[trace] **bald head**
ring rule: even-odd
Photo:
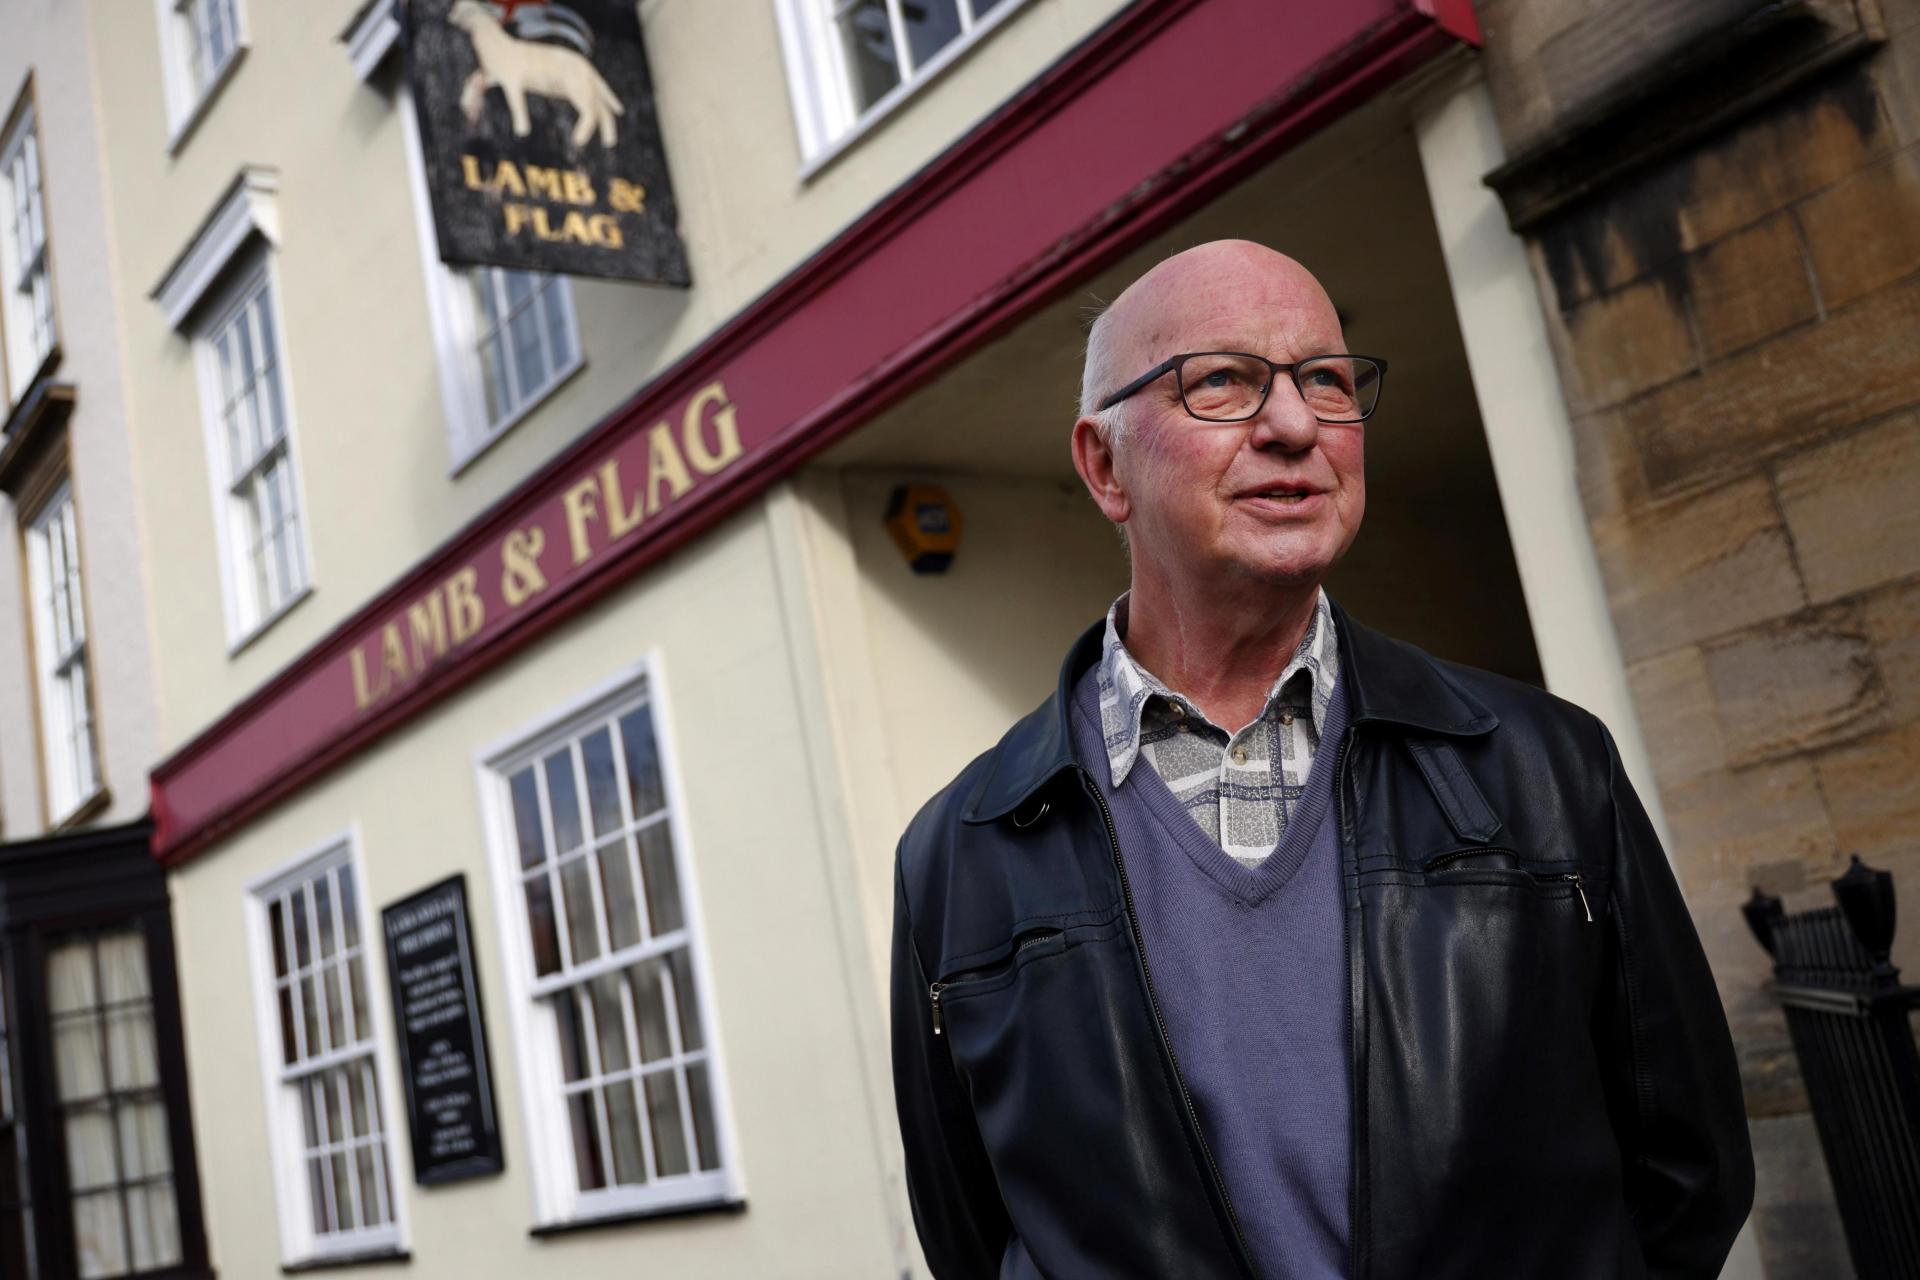
[[[1330,325],[1334,335],[1340,333],[1337,312],[1320,282],[1298,261],[1266,246],[1246,240],[1219,240],[1196,246],[1161,261],[1132,283],[1096,319],[1089,334],[1080,402],[1081,416],[1096,418],[1116,443],[1124,433],[1126,403],[1103,412],[1097,408],[1102,399],[1177,350],[1219,349],[1229,333],[1244,331],[1248,315],[1268,315],[1277,325]],[[1209,332],[1222,335],[1215,340],[1198,337]]]

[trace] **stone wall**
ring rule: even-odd
[[[1908,905],[1894,960],[1920,980],[1920,493],[1920,0],[1863,0],[1857,5],[1807,5],[1859,20],[1853,49],[1759,95],[1711,133],[1626,168],[1597,189],[1524,225],[1579,442],[1582,494],[1667,816],[1678,870],[1735,1031],[1760,1166],[1755,1225],[1771,1280],[1848,1274],[1845,1250],[1783,1021],[1763,988],[1770,968],[1738,912],[1754,885],[1784,896],[1790,908],[1820,900],[1852,852],[1893,873]],[[1644,44],[1646,93],[1633,122],[1658,117],[1659,63],[1690,40],[1698,75],[1709,75],[1689,0],[1481,0],[1487,71],[1511,154],[1552,147],[1556,118],[1591,124],[1606,102],[1553,101],[1537,51],[1568,46],[1584,25],[1629,13]]]

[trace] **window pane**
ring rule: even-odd
[[[555,856],[563,855],[578,847],[584,841],[579,800],[575,782],[571,751],[564,748],[546,757],[544,766],[552,824]]]
[[[594,1094],[590,1090],[571,1095],[568,1101],[568,1107],[574,1150],[576,1174],[579,1187],[582,1191],[598,1189],[606,1185],[605,1169],[600,1153],[594,1109]]]
[[[597,835],[605,835],[621,826],[621,810],[616,768],[610,731],[603,727],[581,739],[581,753],[586,779],[593,831]]]
[[[75,1238],[80,1274],[83,1278],[117,1276],[123,1274],[129,1269],[125,1249],[125,1225],[119,1191],[101,1193],[74,1197],[73,1208]]]
[[[358,1039],[365,1041],[373,1038],[371,1011],[365,986],[364,963],[361,956],[355,955],[348,960],[349,993],[351,998],[350,1009]]]
[[[651,932],[656,937],[683,928],[685,921],[680,899],[669,827],[663,821],[639,833],[641,867]]]
[[[585,1079],[590,1073],[590,1062],[587,1047],[586,1026],[580,1003],[583,993],[576,988],[559,993],[553,1001],[560,1047],[563,1078],[570,1083]]]
[[[107,1015],[106,1023],[111,1082],[116,1091],[152,1086],[158,1083],[157,1051],[150,1005],[143,1003],[135,1007],[116,1010]]]
[[[336,1225],[333,1218],[328,1190],[327,1164],[323,1156],[307,1160],[311,1213],[316,1232],[322,1234],[336,1230]]]
[[[699,1167],[703,1170],[717,1169],[720,1165],[716,1124],[707,1063],[703,1061],[690,1064],[686,1069],[686,1079],[694,1125]]]
[[[597,849],[604,902],[608,919],[608,935],[613,949],[618,950],[639,944],[643,939],[633,877],[629,837],[616,837]]]
[[[359,1223],[359,1217],[354,1204],[354,1196],[349,1159],[346,1153],[338,1152],[331,1156],[330,1164],[332,1173],[335,1210],[342,1230],[353,1230]]]
[[[318,984],[312,975],[299,980],[298,987],[301,993],[306,1057],[314,1057],[326,1051],[326,1045],[322,1037],[322,1024],[323,1012],[320,1005],[320,993]]]
[[[670,1055],[672,1051],[664,985],[665,966],[661,959],[654,958],[632,967],[629,971],[632,982],[635,1016],[643,1062],[654,1062]]]
[[[571,963],[577,965],[598,957],[602,951],[593,901],[588,857],[579,856],[561,865],[560,875],[565,905],[567,935],[569,943]]]
[[[172,1170],[170,1143],[165,1107],[162,1102],[152,1100],[127,1104],[118,1113],[120,1152],[125,1178],[137,1179],[169,1174]]]
[[[913,0],[902,4],[901,9],[914,67],[917,71],[960,33],[960,18],[955,0]]]
[[[601,976],[588,984],[596,1033],[600,1074],[605,1075],[627,1070],[630,1066],[621,977],[615,973]]]
[[[650,707],[644,705],[620,719],[620,726],[633,819],[639,820],[665,807],[665,797],[651,721]]]
[[[83,1192],[114,1187],[119,1180],[111,1109],[104,1105],[96,1104],[67,1112],[63,1128],[67,1152],[68,1184],[74,1191]]]
[[[656,1168],[661,1177],[688,1172],[689,1158],[674,1071],[670,1070],[645,1075],[645,1095]]]
[[[514,819],[516,842],[522,868],[530,868],[542,861],[545,855],[539,806],[538,787],[533,767],[529,765],[513,775],[509,781],[509,790]]]
[[[518,309],[509,323],[509,334],[515,362],[515,372],[520,395],[523,399],[531,396],[543,386],[547,379],[549,370],[541,337],[538,313],[532,306]]]
[[[299,1057],[292,1004],[292,994],[290,986],[282,985],[278,990],[278,1004],[284,1064],[291,1064],[297,1061]]]
[[[283,905],[280,900],[276,899],[268,904],[268,924],[274,971],[277,978],[287,977],[287,950],[284,933],[285,926]]]
[[[637,1108],[631,1080],[621,1080],[605,1088],[605,1102],[610,1136],[613,1148],[615,1181],[624,1184],[643,1183],[647,1177]]]
[[[346,1046],[349,1042],[347,1038],[339,966],[331,965],[325,969],[323,974],[328,1043],[331,1048],[338,1049]]]
[[[525,893],[533,957],[537,974],[543,976],[557,971],[561,966],[554,907],[551,891],[546,873],[539,873],[525,881]]]
[[[885,0],[854,0],[837,15],[836,24],[843,46],[856,111],[865,111],[901,81],[901,76]]]
[[[294,926],[295,954],[296,966],[304,969],[311,964],[311,943],[310,922],[304,893],[297,889],[290,897],[290,913]]]
[[[573,343],[567,322],[567,300],[564,292],[550,276],[542,288],[538,305],[544,315],[549,345],[556,372],[574,359]]]
[[[673,991],[681,1037],[682,1052],[691,1052],[705,1047],[699,1016],[697,995],[692,974],[691,954],[687,948],[680,948],[669,954],[668,959],[673,976]]]
[[[133,1251],[133,1268],[138,1271],[152,1270],[176,1264],[182,1260],[175,1195],[171,1180],[129,1189],[127,1195]]]
[[[332,957],[336,948],[332,894],[330,878],[323,872],[311,882],[314,916],[318,926],[319,954],[323,959]]]

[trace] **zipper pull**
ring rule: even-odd
[[[930,995],[933,1035],[938,1036],[942,1035],[941,993],[946,983],[934,982],[930,987]]]
[[[1582,879],[1578,872],[1568,874],[1566,878],[1571,879],[1581,900],[1587,922],[1593,922],[1593,918],[1588,900],[1585,894]]]

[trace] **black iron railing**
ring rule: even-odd
[[[1895,927],[1895,894],[1890,873],[1869,868],[1855,856],[1847,872],[1831,883],[1837,905],[1788,914],[1779,899],[1756,891],[1742,909],[1753,933],[1774,959],[1776,987],[1805,1083],[1855,1269],[1861,1280],[1913,1280],[1920,1275],[1920,1061],[1909,1013],[1920,1004],[1920,987],[1903,986],[1889,958]]]

